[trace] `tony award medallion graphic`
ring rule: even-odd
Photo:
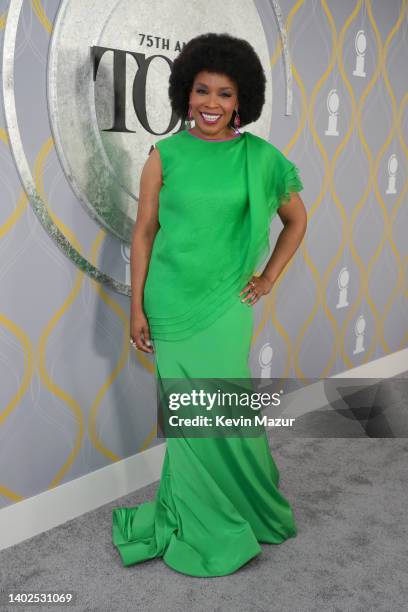
[[[261,16],[254,2],[246,2],[240,11],[236,11],[234,0],[228,0],[220,14],[218,2],[208,0],[205,21],[195,7],[178,0],[166,3],[143,0],[134,4],[123,0],[93,0],[86,2],[63,0],[53,5],[54,21],[50,25],[50,38],[47,61],[42,64],[44,89],[40,105],[46,113],[40,123],[43,133],[36,149],[44,151],[50,176],[36,178],[28,162],[25,141],[29,136],[18,119],[19,74],[28,72],[25,56],[15,53],[25,7],[23,0],[11,0],[4,35],[3,90],[6,119],[11,148],[22,183],[35,213],[48,234],[71,260],[92,278],[125,295],[130,295],[129,253],[132,231],[137,213],[140,175],[151,148],[157,141],[185,128],[183,122],[172,111],[168,95],[168,81],[173,62],[188,41],[201,33],[223,31],[248,40],[259,55],[266,74],[266,100],[272,100],[272,83],[270,59],[277,37],[281,38],[286,80],[286,114],[290,114],[292,98],[290,63],[281,13],[277,2],[266,3]],[[268,139],[273,108],[270,103],[265,105],[260,120],[250,126],[252,131]],[[48,191],[53,180],[65,195],[56,204]]]

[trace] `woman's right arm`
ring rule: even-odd
[[[132,234],[130,259],[131,281],[130,337],[136,342],[136,347],[143,351],[153,353],[148,322],[143,309],[143,293],[154,240],[159,227],[158,217],[159,195],[162,184],[162,169],[159,150],[153,149],[145,163],[140,177],[139,201],[137,215]]]

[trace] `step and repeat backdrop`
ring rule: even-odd
[[[131,3],[125,0],[0,0],[1,71],[0,164],[1,196],[0,219],[0,507],[12,504],[157,444],[154,356],[134,351],[129,343],[130,237],[137,210],[140,173],[152,143],[185,127],[171,111],[167,93],[171,64],[188,40],[203,32],[226,32],[248,40],[259,54],[267,76],[266,101],[261,119],[245,128],[269,140],[299,167],[305,188],[301,194],[308,212],[308,230],[301,246],[269,294],[256,305],[251,365],[254,377],[326,378],[408,346],[407,276],[408,234],[407,190],[408,124],[408,2],[404,0],[300,0],[224,1],[222,12],[216,0],[207,0],[204,17],[201,2],[146,0]],[[283,225],[276,216],[271,227],[272,247]]]

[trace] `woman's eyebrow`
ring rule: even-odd
[[[230,86],[225,86],[223,87],[218,88],[220,89],[232,89],[232,87]],[[207,85],[203,83],[199,82],[198,81],[196,85],[200,85],[201,86],[207,87]]]

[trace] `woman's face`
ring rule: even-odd
[[[233,112],[238,105],[238,93],[236,84],[225,75],[217,73],[212,73],[205,71],[200,71],[195,77],[189,100],[194,121],[196,126],[191,131],[208,138],[223,138],[231,137],[231,130],[228,126]]]

